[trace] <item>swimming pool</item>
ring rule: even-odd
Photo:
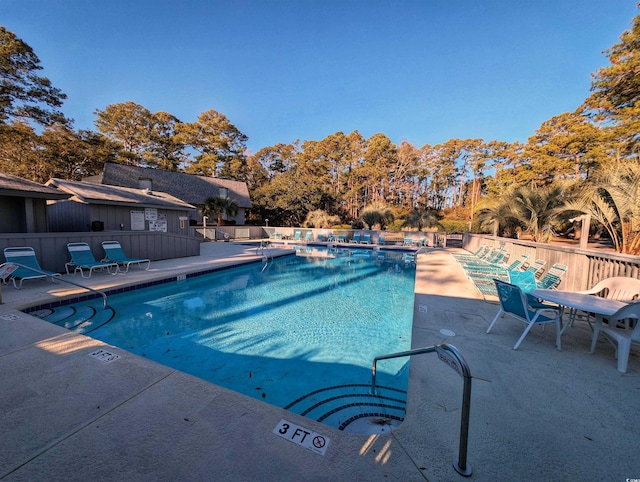
[[[32,314],[211,382],[309,417],[340,429],[360,431],[363,422],[392,427],[404,418],[409,361],[398,359],[381,362],[378,368],[378,379],[383,388],[378,398],[369,394],[372,361],[375,356],[409,349],[413,309],[415,266],[404,254],[368,249],[324,249],[304,247],[294,256],[273,259],[109,296],[109,310],[102,310],[99,299],[56,308],[40,310]]]

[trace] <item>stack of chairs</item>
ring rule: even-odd
[[[521,271],[528,267],[528,256],[524,253],[521,257],[508,264],[501,263],[487,266],[470,267],[466,272],[467,276],[475,282],[478,281],[485,281],[493,285],[493,279],[497,278],[507,282],[509,278],[509,272],[516,271]]]
[[[509,265],[505,262],[508,257],[508,251],[503,247],[491,247],[487,245],[482,245],[474,254],[453,254],[457,261],[482,295],[486,298],[486,295],[497,296],[495,285],[492,278],[499,277],[508,279],[507,273],[509,269],[518,269],[525,260],[519,259]]]
[[[528,255],[524,254],[509,264],[501,263],[485,266],[481,265],[473,267],[466,268],[465,271],[469,279],[474,283],[476,287],[484,297],[489,296],[498,297],[494,280],[497,279],[508,282],[510,278],[509,273],[518,271],[522,271],[528,267]]]
[[[509,264],[501,263],[486,265],[470,266],[467,271],[469,276],[474,276],[492,278],[497,276],[506,275],[508,271],[523,270],[528,267],[528,255],[524,254]]]
[[[479,269],[479,268],[503,264],[508,256],[506,249],[502,247],[492,248],[485,251],[478,256],[456,256],[456,259],[466,272],[471,271]]]
[[[554,289],[559,286],[567,269],[566,265],[559,263],[554,264],[549,270],[545,272],[546,261],[538,259],[530,263],[527,255],[523,254],[517,259],[507,264],[509,253],[504,247],[492,247],[483,243],[474,254],[454,254],[455,258],[464,270],[466,275],[474,284],[484,298],[488,296],[497,297],[495,279],[510,283],[510,273],[527,271],[533,273],[535,280],[536,288]]]
[[[454,258],[459,262],[465,262],[463,261],[482,259],[492,249],[486,244],[482,244],[474,253],[470,254],[458,254],[460,253],[453,254]]]

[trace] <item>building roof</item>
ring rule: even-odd
[[[25,197],[51,199],[66,199],[70,195],[53,187],[46,186],[20,177],[0,172],[0,195],[7,196]]]
[[[48,180],[47,185],[54,186],[72,195],[74,199],[80,202],[91,204],[122,205],[135,205],[138,207],[149,207],[166,209],[171,210],[195,210],[195,207],[183,201],[164,192],[136,189],[107,185],[57,179]]]
[[[252,206],[247,186],[244,182],[223,179],[212,177],[193,175],[180,172],[138,167],[106,162],[101,180],[96,176],[86,180],[90,182],[100,182],[107,185],[140,188],[139,180],[151,180],[152,189],[168,193],[191,204],[200,205],[204,204],[205,200],[210,197],[220,197],[220,188],[226,188],[230,199],[235,200],[240,208],[251,208]]]

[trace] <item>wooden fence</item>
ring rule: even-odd
[[[98,232],[64,233],[30,233],[0,234],[0,252],[7,247],[14,247],[29,246],[33,248],[42,267],[46,270],[65,273],[65,264],[70,258],[66,245],[71,242],[85,242],[89,244],[96,259],[102,259],[105,255],[101,245],[101,241],[119,241],[128,257],[139,257],[157,260],[200,255],[200,239],[190,236],[184,236],[167,233],[143,231],[102,231]],[[0,263],[5,261],[2,255]]]

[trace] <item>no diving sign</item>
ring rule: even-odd
[[[285,420],[282,418],[273,431],[273,433],[283,438],[321,455],[324,455],[331,439],[305,428]]]

